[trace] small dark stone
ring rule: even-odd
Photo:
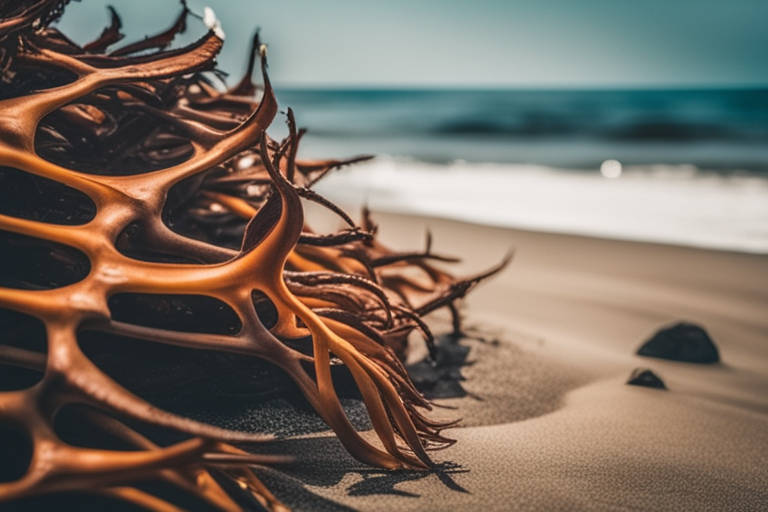
[[[629,379],[626,384],[660,389],[667,389],[665,384],[662,379],[649,369],[641,368],[636,368],[632,373]]]
[[[682,322],[660,330],[637,351],[638,355],[649,357],[702,364],[715,363],[719,362],[719,352],[713,341],[705,330],[698,325]]]

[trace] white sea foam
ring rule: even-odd
[[[318,192],[338,203],[354,207],[366,202],[372,209],[449,218],[489,225],[585,235],[616,239],[655,242],[768,254],[768,179],[753,175],[705,173],[692,166],[626,166],[619,177],[607,179],[599,171],[565,170],[533,165],[456,163],[442,165],[381,157],[369,163],[334,172],[317,185]]]

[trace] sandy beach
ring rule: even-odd
[[[298,510],[719,510],[766,510],[768,497],[768,260],[766,256],[485,227],[452,221],[377,213],[382,240],[398,250],[421,245],[427,227],[432,231],[435,252],[462,256],[463,264],[451,267],[459,274],[471,274],[495,264],[512,248],[515,255],[510,267],[472,292],[463,307],[467,331],[477,338],[460,342],[469,347],[468,364],[461,369],[466,397],[437,401],[456,410],[435,410],[438,417],[463,417],[462,425],[448,432],[458,443],[434,456],[443,469],[435,473],[387,472],[362,466],[351,458],[331,434],[318,434],[274,443],[274,451],[296,455],[299,463],[284,468],[259,470],[260,476],[282,501]],[[659,329],[682,320],[704,326],[720,350],[721,362],[710,366],[637,356],[636,350]],[[666,383],[667,390],[626,385],[632,370],[648,367]],[[432,323],[439,332],[443,320],[437,317]]]

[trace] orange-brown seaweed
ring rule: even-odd
[[[419,412],[431,406],[412,385],[402,363],[407,335],[417,328],[431,337],[422,317],[438,307],[449,307],[459,321],[453,302],[485,276],[459,281],[428,264],[432,252],[394,253],[375,241],[375,227],[366,214],[361,227],[309,188],[331,169],[357,161],[304,161],[296,156],[301,135],[289,110],[289,136],[278,142],[265,133],[279,110],[266,70],[266,49],[255,38],[250,65],[260,60],[264,85],[255,86],[249,74],[233,88],[221,93],[202,72],[212,70],[223,41],[212,31],[186,48],[166,49],[177,33],[184,30],[189,12],[186,6],[169,31],[108,52],[122,38],[118,15],[97,40],[80,47],[48,25],[61,14],[66,1],[28,0],[0,3],[0,187],[22,191],[24,182],[61,195],[38,198],[13,197],[0,209],[1,274],[0,309],[43,322],[46,344],[38,346],[10,333],[13,323],[0,324],[0,369],[23,368],[42,375],[34,384],[0,392],[0,426],[27,436],[33,449],[28,467],[17,477],[0,483],[0,503],[63,491],[97,493],[161,511],[182,508],[136,483],[158,480],[217,510],[240,510],[246,494],[271,511],[283,508],[248,468],[253,464],[269,464],[280,458],[259,454],[258,444],[270,438],[260,433],[230,431],[161,410],[120,385],[85,355],[78,338],[89,332],[182,347],[259,357],[284,370],[353,456],[364,463],[385,468],[430,468],[428,450],[452,443],[439,433],[447,425],[431,420]],[[235,313],[238,323],[227,332],[192,332],[177,325],[150,325],[115,317],[113,299],[134,294],[151,297],[210,298]],[[362,396],[379,443],[364,439],[347,418],[334,388],[330,366],[336,357],[348,368]],[[121,443],[122,449],[73,445],[61,439],[54,425],[64,407],[74,407],[82,426],[108,435]],[[320,236],[305,225],[302,198],[326,205],[350,224],[348,229]],[[142,424],[184,434],[181,441],[160,443],[141,431]],[[50,268],[31,265],[28,254],[42,254]],[[411,277],[415,268],[423,274],[421,280]],[[250,443],[247,450],[231,444]]]

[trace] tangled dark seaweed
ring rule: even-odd
[[[309,161],[296,157],[303,130],[298,130],[292,112],[288,110],[289,136],[278,142],[265,133],[279,111],[267,73],[266,49],[255,37],[247,75],[235,86],[222,93],[207,76],[223,43],[215,29],[187,48],[167,49],[177,34],[185,30],[190,12],[184,3],[178,20],[164,33],[109,51],[122,37],[120,19],[112,9],[112,22],[95,41],[80,47],[49,24],[62,14],[66,0],[27,0],[0,4],[0,306],[0,435],[22,434],[31,445],[31,453],[14,468],[7,457],[0,481],[0,503],[64,491],[96,493],[156,510],[177,510],[173,500],[142,483],[161,481],[188,497],[216,510],[241,510],[248,497],[270,511],[284,508],[255,477],[248,465],[278,462],[280,457],[259,454],[259,445],[270,437],[256,432],[229,431],[170,413],[133,394],[94,363],[83,348],[83,336],[95,347],[107,347],[110,339],[134,340],[265,359],[287,373],[353,456],[364,463],[385,468],[426,469],[432,464],[426,451],[452,443],[439,432],[449,424],[432,421],[420,412],[432,407],[413,386],[402,364],[408,335],[418,329],[432,342],[423,316],[438,308],[449,307],[459,330],[455,301],[492,272],[461,281],[427,263],[440,257],[430,252],[396,253],[377,242],[374,225],[366,212],[361,226],[309,188],[331,170],[364,159]],[[347,367],[365,403],[378,443],[364,439],[348,420],[334,388],[331,366],[337,359]],[[315,234],[305,223],[302,198],[329,207],[350,226],[333,234]],[[95,441],[76,444],[61,438],[57,423],[63,412]],[[151,437],[158,427],[184,436],[180,441],[162,442]],[[264,85],[255,86],[250,75],[260,59]]]

